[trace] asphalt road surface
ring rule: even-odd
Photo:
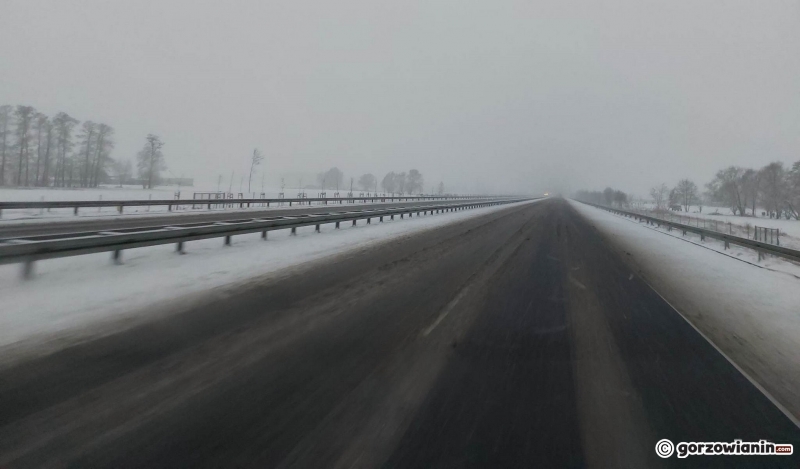
[[[252,284],[202,307],[165,316],[146,325],[89,342],[0,371],[0,467],[139,467],[376,467],[399,468],[436,467],[798,467],[798,456],[657,458],[654,448],[657,440],[688,441],[769,440],[794,444],[800,451],[800,430],[628,267],[624,258],[563,200],[553,199],[507,208],[297,269],[272,281]]]
[[[67,216],[47,222],[38,219],[31,222],[24,220],[8,220],[0,223],[0,239],[92,231],[110,231],[133,228],[158,227],[166,225],[204,222],[208,223],[274,216],[290,216],[295,215],[398,207],[423,206],[464,203],[468,200],[438,200],[436,201],[411,201],[361,204],[344,204],[289,206],[267,208],[255,207],[243,209],[182,210],[178,212],[131,213],[123,215],[109,215],[107,211],[104,216],[88,218]],[[83,209],[90,214],[93,209]]]

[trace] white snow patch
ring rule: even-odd
[[[749,375],[758,382],[796,417],[800,418],[800,287],[800,266],[773,257],[759,263],[755,252],[740,247],[725,251],[721,242],[709,240],[701,242],[697,236],[681,236],[679,232],[668,233],[578,202],[571,202],[575,208],[621,249],[630,252],[633,264],[655,289]]]

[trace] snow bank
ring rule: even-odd
[[[800,419],[800,267],[790,262],[772,258],[759,264],[755,252],[743,248],[723,251],[723,244],[712,240],[701,242],[698,237],[670,233],[573,201],[573,207],[599,229],[618,249],[630,252],[634,266],[655,289],[730,358],[762,386],[796,417]]]
[[[96,254],[37,262],[34,279],[27,281],[20,279],[21,265],[0,265],[0,347],[9,351],[11,345],[23,340],[38,343],[54,337],[74,339],[89,333],[86,328],[91,325],[95,330],[121,327],[122,322],[141,318],[142,311],[163,307],[167,301],[179,299],[183,306],[190,303],[192,294],[206,294],[287,267],[319,259],[372,243],[383,242],[406,234],[436,227],[518,205],[510,204],[428,216],[400,219],[367,225],[363,220],[355,228],[344,223],[339,231],[331,224],[322,226],[322,234],[314,233],[314,227],[297,228],[297,236],[289,236],[289,230],[271,231],[267,242],[262,241],[258,233],[233,237],[233,246],[224,247],[222,238],[188,242],[185,255],[175,254],[173,245],[157,246],[123,251],[123,265],[112,265],[108,253]]]

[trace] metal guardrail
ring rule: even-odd
[[[269,217],[218,222],[199,222],[155,227],[45,235],[0,239],[0,264],[24,263],[23,277],[31,277],[34,262],[38,260],[74,256],[102,252],[113,252],[112,261],[121,262],[121,252],[126,249],[176,243],[176,252],[183,253],[185,242],[210,238],[225,237],[225,245],[230,245],[232,236],[260,232],[262,239],[266,239],[268,231],[291,228],[293,235],[298,227],[316,226],[318,233],[322,224],[335,223],[338,229],[341,222],[352,221],[354,226],[357,220],[366,219],[368,224],[376,217],[383,222],[383,218],[408,215],[447,212],[531,200],[530,197],[483,201],[474,201],[456,204],[445,204],[360,210],[329,213]]]
[[[170,212],[173,207],[184,206],[207,206],[208,210],[213,206],[237,206],[241,208],[250,207],[254,205],[270,207],[270,204],[305,204],[310,205],[316,201],[325,205],[332,204],[354,203],[359,201],[368,202],[381,202],[467,200],[493,200],[507,198],[511,196],[374,196],[372,197],[301,198],[291,198],[213,199],[175,199],[147,200],[108,200],[86,201],[32,201],[0,202],[0,217],[3,210],[18,209],[42,209],[73,208],[75,214],[77,215],[80,208],[91,208],[114,207],[122,214],[124,207],[134,207],[167,206]]]
[[[795,261],[800,261],[800,250],[796,250],[787,248],[757,240],[745,238],[712,230],[675,222],[645,215],[634,212],[622,210],[586,202],[579,201],[582,203],[630,218],[645,222],[659,226],[663,225],[668,227],[668,229],[677,229],[682,231],[684,235],[688,232],[699,234],[703,240],[707,237],[720,240],[725,243],[725,249],[729,248],[729,244],[733,244],[752,249],[758,252],[759,260],[763,259],[763,254],[768,254],[781,257]]]

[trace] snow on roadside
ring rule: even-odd
[[[244,212],[268,209],[264,206],[256,206],[239,208],[236,199],[230,199],[228,206],[216,205],[210,210],[198,200],[197,206],[185,205],[176,207],[158,206],[125,207],[121,215],[116,207],[83,208],[75,215],[72,208],[36,209],[5,209],[0,216],[0,227],[21,224],[47,222],[65,220],[70,221],[100,218],[107,219],[128,218],[134,216],[155,216],[168,213],[172,215],[195,214],[224,211],[229,212]],[[69,201],[108,201],[131,200],[173,200],[177,191],[183,199],[192,199],[195,192],[202,192],[194,188],[183,188],[179,191],[166,188],[158,188],[149,190],[127,186],[123,188],[110,187],[90,188],[0,188],[0,202]],[[360,202],[355,204],[330,204],[314,203],[315,207],[329,206],[334,207],[350,207],[362,205]],[[265,198],[279,198],[279,190],[266,189]],[[271,204],[269,209],[298,208],[297,203],[292,206]],[[260,193],[244,193],[244,197],[261,198]],[[286,196],[291,198],[297,196],[297,190],[287,191]],[[310,198],[317,197],[317,192],[308,190],[305,195]],[[332,191],[327,191],[327,197],[333,197]],[[354,196],[359,196],[362,192],[354,192]],[[346,192],[340,191],[341,195],[345,196]]]
[[[800,267],[790,262],[772,258],[759,264],[755,252],[742,248],[723,251],[722,243],[710,240],[701,243],[698,237],[669,233],[578,202],[570,201],[574,208],[600,230],[611,242],[632,255],[632,262],[654,288],[729,357],[765,388],[796,417],[800,419],[800,305]]]
[[[665,212],[667,216],[677,221],[681,218],[689,220],[682,223],[697,224],[699,219],[702,226],[711,229],[727,230],[726,225],[729,223],[733,225],[734,234],[745,237],[752,236],[754,226],[778,229],[781,234],[781,244],[794,249],[800,249],[800,221],[796,220],[771,218],[767,216],[761,216],[762,210],[757,209],[757,216],[735,216],[729,208],[709,206],[702,206],[702,213],[699,207],[691,206],[689,212],[675,212],[671,211]],[[648,211],[648,215],[660,218],[664,216],[653,211],[653,204],[644,204],[644,208]]]
[[[109,252],[37,262],[33,280],[21,280],[21,265],[0,265],[0,350],[20,341],[39,342],[57,337],[81,337],[89,326],[119,327],[121,320],[140,320],[140,312],[176,299],[185,304],[190,303],[192,294],[204,294],[288,267],[316,260],[369,244],[382,242],[410,233],[433,228],[518,205],[510,204],[435,215],[400,219],[367,225],[361,220],[356,228],[345,225],[337,231],[332,224],[322,225],[322,234],[314,233],[314,227],[297,228],[297,236],[289,236],[289,230],[271,231],[267,242],[261,241],[259,233],[235,236],[231,247],[223,247],[222,238],[188,242],[185,255],[176,255],[173,244],[127,250],[123,252],[123,265],[111,265]]]

